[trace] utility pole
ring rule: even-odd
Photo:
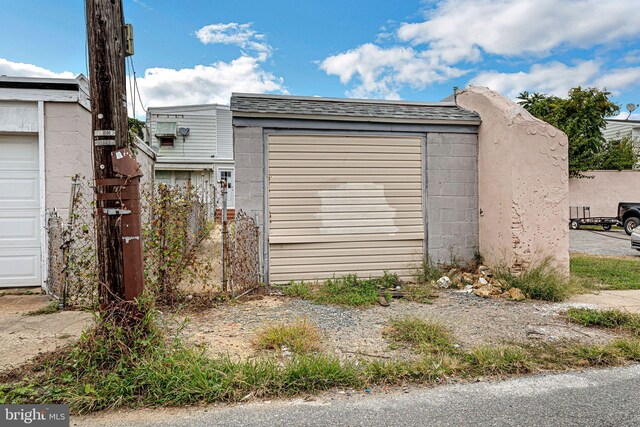
[[[143,272],[139,184],[141,174],[138,164],[129,148],[129,137],[126,95],[125,56],[125,31],[122,0],[86,0],[86,19],[88,40],[89,73],[92,122],[92,132],[96,202],[96,213],[97,254],[99,269],[100,303],[102,308],[121,300],[131,300],[140,295],[144,284]]]

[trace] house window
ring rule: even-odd
[[[168,146],[173,147],[175,138],[171,137],[160,137],[160,146]]]

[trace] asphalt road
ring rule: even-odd
[[[640,258],[640,252],[630,247],[630,237],[622,230],[599,231],[580,229],[578,230],[570,230],[570,252],[576,252],[600,255],[623,256],[630,256]]]
[[[301,400],[245,404],[233,407],[219,407],[106,414],[97,418],[72,421],[72,425],[149,427],[186,426],[200,427],[213,426],[477,426],[640,426],[640,364],[628,367],[528,377],[499,382],[483,382],[388,393],[357,393],[347,398],[333,393],[309,402]]]

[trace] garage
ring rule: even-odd
[[[38,137],[23,135],[1,135],[0,140],[0,208],[0,287],[29,286],[41,286],[40,221],[39,173],[38,150]]]
[[[276,283],[304,280],[321,280],[353,273],[361,277],[376,277],[389,270],[410,281],[424,260],[444,261],[470,259],[477,249],[478,235],[477,160],[477,131],[480,121],[477,114],[450,103],[421,103],[243,94],[233,94],[231,100],[234,134],[234,153],[236,160],[236,207],[256,219],[263,235],[262,264],[265,281]]]
[[[424,220],[422,213],[422,167],[421,162],[422,140],[417,137],[308,136],[274,135],[269,138],[269,227],[270,279],[275,282],[285,281],[292,276],[307,280],[320,280],[351,273],[364,277],[382,274],[381,265],[403,276],[412,276],[412,269],[423,260]]]

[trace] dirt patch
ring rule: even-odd
[[[25,316],[26,313],[46,306],[50,302],[49,297],[42,295],[5,295],[0,298],[0,371],[4,371],[24,363],[44,352],[49,352],[68,345],[78,339],[83,329],[91,323],[92,319],[91,314],[78,311],[68,311],[51,314],[31,316]]]
[[[208,311],[190,316],[190,322],[184,330],[184,334],[188,341],[204,344],[211,355],[224,354],[237,358],[254,357],[259,355],[250,343],[257,331],[269,324],[304,318],[318,326],[323,332],[323,346],[325,351],[346,358],[369,356],[391,358],[408,356],[405,350],[392,347],[383,337],[382,332],[387,325],[389,319],[410,316],[440,321],[450,328],[459,345],[467,348],[483,344],[501,344],[505,342],[543,340],[547,341],[572,340],[583,343],[605,343],[615,336],[605,331],[586,328],[566,322],[560,314],[568,305],[539,302],[515,302],[498,299],[485,299],[469,294],[446,290],[431,304],[423,304],[394,300],[389,307],[376,306],[364,309],[347,307],[316,305],[297,299],[269,296],[257,300],[231,305],[223,305]]]

